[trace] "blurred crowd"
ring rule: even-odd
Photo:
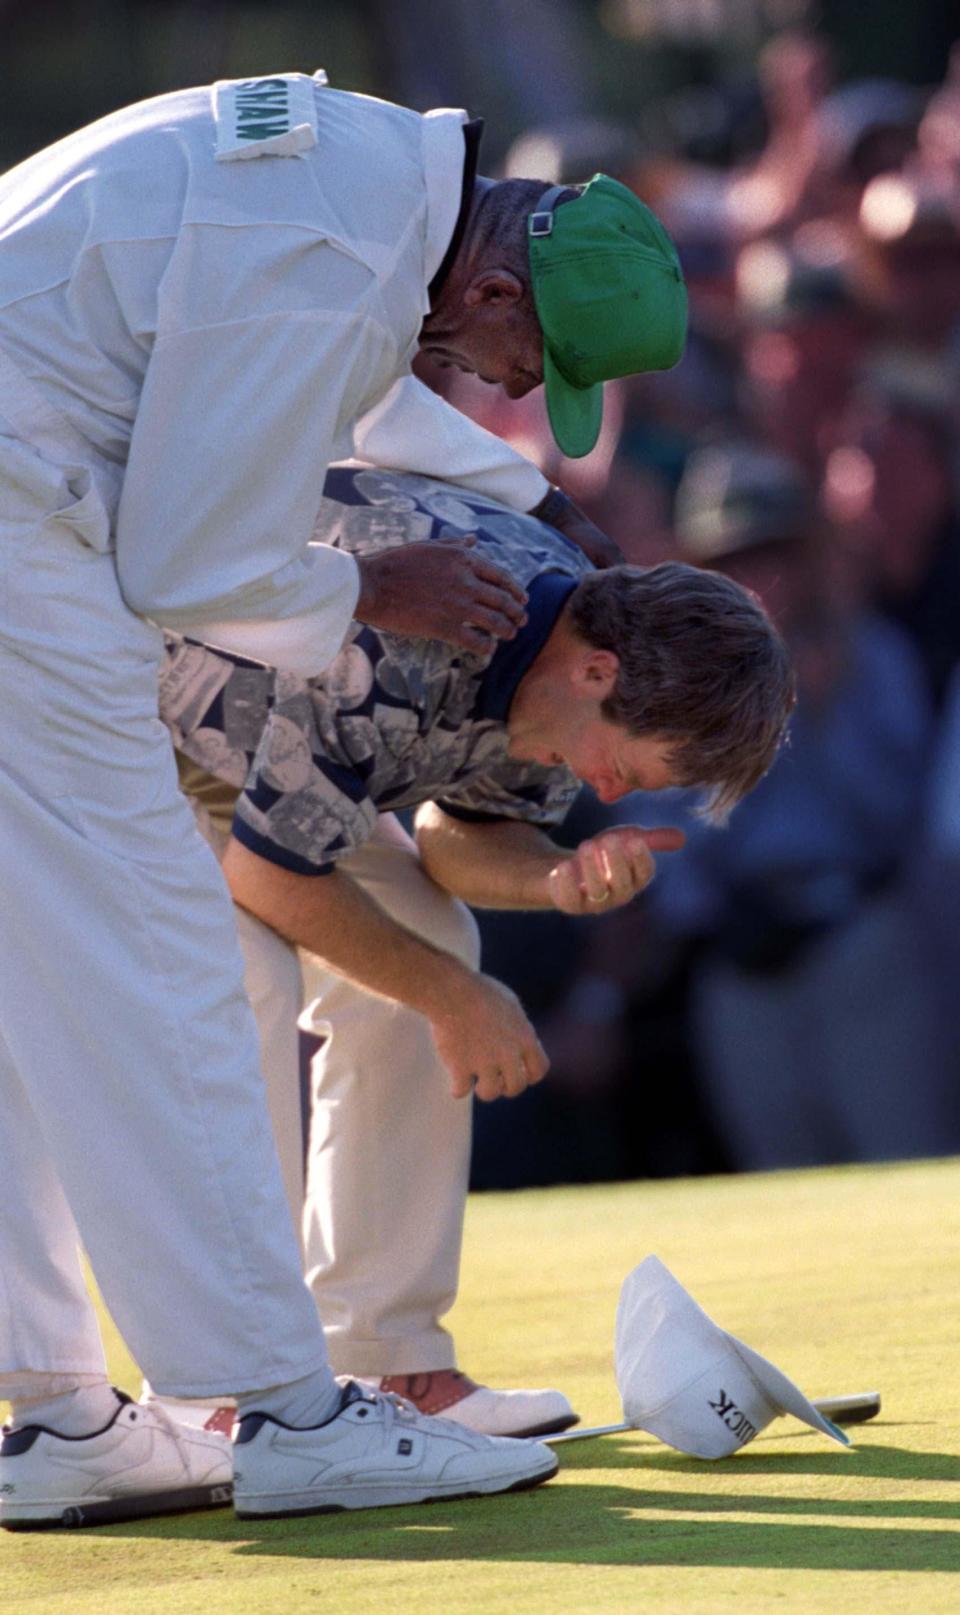
[[[446,102],[486,115],[485,173],[524,123],[498,172],[573,184],[602,169],[633,187],[664,219],[678,243],[692,296],[689,351],[674,372],[609,384],[602,441],[584,462],[557,456],[539,392],[518,403],[466,376],[424,373],[461,408],[532,456],[641,565],[673,556],[729,572],[756,591],[776,616],[796,655],[801,693],[789,750],[722,832],[702,825],[683,798],[636,798],[626,806],[640,823],[679,823],[689,835],[685,853],[665,857],[646,899],[603,920],[571,921],[558,914],[481,915],[487,969],[512,983],[532,1010],[553,1062],[552,1078],[517,1101],[478,1107],[473,1180],[479,1186],[690,1173],[960,1152],[960,46],[936,85],[851,75],[850,62],[896,61],[911,78],[956,30],[935,0],[873,8],[750,0],[487,0],[448,0],[440,30],[430,1],[338,0],[241,7],[232,0],[100,0],[78,26],[69,0],[41,0],[30,10],[1,2],[8,34],[9,94],[0,115],[0,160],[7,162],[115,105],[183,84],[262,71],[265,62],[330,69],[337,82],[424,108]],[[605,823],[605,812],[584,792],[567,827],[571,843]],[[757,48],[778,17],[819,13],[834,32],[782,31]],[[606,105],[633,109],[621,122],[593,111]]]
[[[927,91],[887,78],[835,82],[830,46],[815,34],[783,33],[758,55],[756,88],[765,134],[738,151],[744,95],[719,83],[645,109],[642,130],[580,117],[527,131],[507,155],[505,173],[575,183],[600,168],[624,180],[659,212],[677,240],[692,296],[689,352],[673,373],[610,384],[602,443],[585,462],[558,459],[538,393],[517,405],[468,376],[428,375],[459,407],[530,454],[640,565],[675,556],[731,574],[757,592],[777,619],[796,656],[800,696],[789,750],[722,832],[702,825],[683,797],[632,799],[626,810],[641,823],[681,823],[689,837],[685,853],[664,858],[650,894],[627,910],[586,924],[550,915],[485,917],[486,967],[510,980],[533,1010],[553,1061],[552,1080],[510,1106],[480,1107],[474,1177],[478,1186],[892,1158],[960,1151],[960,91],[960,49],[955,49],[944,82]],[[570,836],[586,834],[612,813],[582,798]]]

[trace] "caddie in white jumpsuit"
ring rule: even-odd
[[[327,88],[323,77],[281,76],[168,95],[112,115],[31,159],[0,180],[0,709],[4,714],[0,809],[4,952],[0,983],[0,1097],[5,1135],[0,1302],[0,1393],[13,1401],[15,1425],[60,1397],[62,1434],[85,1439],[83,1387],[104,1387],[104,1358],[74,1247],[78,1231],[114,1320],[158,1390],[191,1397],[233,1391],[300,1429],[333,1415],[338,1399],[315,1309],[304,1285],[269,1128],[230,904],[214,861],[178,791],[169,740],[156,712],[162,624],[303,672],[317,672],[336,651],[364,587],[353,558],[307,545],[329,461],[355,453],[375,459],[382,431],[408,467],[465,481],[527,511],[550,492],[537,470],[443,405],[407,374],[438,274],[465,206],[465,113],[420,114]],[[50,1432],[3,1443],[0,1524],[42,1517],[44,1480],[23,1515],[24,1476]],[[245,1513],[292,1508],[284,1475],[252,1483],[261,1427],[250,1427],[244,1467]]]
[[[351,425],[406,372],[425,310],[425,290],[447,247],[460,204],[464,114],[419,115],[292,78],[272,101],[264,145],[243,136],[236,87],[183,92],[118,113],[26,163],[0,183],[0,703],[4,715],[0,799],[4,955],[0,981],[0,1103],[4,1119],[3,1259],[0,1286],[0,1395],[27,1402],[103,1382],[104,1356],[76,1254],[75,1221],[116,1324],[159,1388],[187,1396],[271,1387],[325,1368],[325,1345],[300,1266],[266,1120],[254,1029],[243,991],[232,913],[216,866],[179,792],[168,737],[157,717],[158,622],[201,631],[242,649],[255,622],[261,655],[315,672],[335,653],[357,601],[357,565],[342,553],[306,550],[329,458],[352,450]],[[443,445],[444,463],[527,509],[547,491],[539,473],[407,379],[399,389],[417,394],[407,464]]]

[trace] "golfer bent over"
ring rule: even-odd
[[[471,1080],[483,1099],[515,1093],[545,1070],[544,1054],[512,993],[481,973],[476,927],[464,903],[511,908],[551,906],[591,915],[629,900],[653,874],[650,847],[677,845],[677,832],[609,831],[568,856],[545,833],[563,818],[583,778],[607,801],[634,789],[700,782],[729,806],[757,780],[776,750],[793,690],[782,646],[766,618],[742,590],[686,567],[593,571],[583,554],[542,523],[431,479],[374,470],[332,468],[318,528],[325,538],[347,548],[441,541],[465,530],[528,594],[528,619],[513,641],[479,656],[358,626],[327,672],[306,683],[184,643],[171,646],[160,705],[180,747],[184,781],[227,839],[226,865],[241,914],[250,992],[259,1019],[271,1108],[295,1219],[303,1198],[296,1035],[301,974],[290,942],[303,947],[310,1025],[326,1037],[314,1067],[304,1238],[308,1275],[337,1369],[381,1382],[466,1425],[515,1434],[572,1423],[572,1409],[559,1392],[495,1391],[456,1375],[453,1342],[440,1321],[456,1295],[469,1152]],[[417,848],[390,810],[419,807]]]

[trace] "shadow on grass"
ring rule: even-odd
[[[938,1482],[960,1482],[960,1456],[872,1444],[852,1447],[845,1453],[838,1453],[836,1447],[811,1452],[808,1445],[794,1453],[765,1451],[759,1442],[729,1459],[726,1471],[732,1475],[831,1476]],[[661,1444],[640,1446],[631,1438],[606,1438],[560,1449],[562,1471],[642,1470],[694,1476],[704,1474],[705,1462],[665,1449]],[[711,1474],[723,1473],[723,1465],[706,1465]]]
[[[226,1512],[110,1527],[109,1535],[231,1545],[236,1556],[409,1563],[445,1560],[529,1563],[742,1567],[863,1571],[960,1572],[960,1531],[881,1524],[892,1519],[960,1521],[960,1501],[794,1497],[738,1490],[722,1496],[690,1489],[664,1490],[574,1480],[568,1469],[566,1482],[512,1497],[262,1522],[239,1522]],[[828,1455],[822,1462],[774,1455],[751,1464],[747,1453],[736,1458],[738,1480],[776,1474],[890,1477],[933,1480],[960,1479],[960,1458],[876,1448],[856,1455],[867,1462],[843,1464]],[[675,1463],[658,1458],[647,1467],[672,1470],[680,1481],[704,1468],[678,1456]]]

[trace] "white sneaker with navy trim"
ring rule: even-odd
[[[102,1429],[83,1437],[65,1436],[38,1424],[4,1430],[0,1439],[0,1526],[12,1530],[88,1526],[229,1505],[232,1497],[232,1450],[225,1435],[186,1428],[157,1407],[144,1407],[117,1391],[118,1409]]]
[[[260,1412],[250,1412],[239,1420],[234,1430],[234,1494],[237,1517],[247,1519],[297,1515],[475,1497],[531,1488],[553,1477],[559,1465],[553,1452],[537,1442],[486,1437],[443,1419],[423,1415],[403,1399],[347,1382],[338,1411],[324,1425],[296,1430]]]

